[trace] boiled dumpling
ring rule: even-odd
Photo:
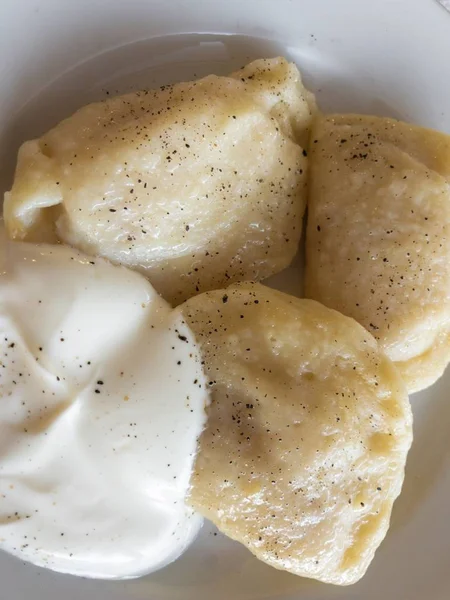
[[[364,574],[388,528],[393,502],[401,490],[407,453],[412,439],[410,406],[404,384],[392,363],[380,350],[374,338],[356,322],[314,301],[298,299],[257,284],[238,284],[225,290],[204,293],[178,307],[200,344],[211,396],[207,427],[200,438],[189,501],[195,509],[214,522],[222,532],[244,544],[260,559],[275,567],[303,576],[341,585],[354,583]]]
[[[53,242],[62,241],[93,255],[99,255],[142,272],[165,298],[176,303],[202,291],[220,287],[239,280],[265,278],[287,266],[296,252],[301,232],[307,170],[306,145],[315,104],[313,96],[303,87],[298,69],[282,58],[255,61],[229,77],[209,76],[203,79],[120,96],[86,106],[37,140],[26,142],[20,149],[14,185],[5,198],[5,219],[10,236],[20,240]]]
[[[307,240],[306,292],[309,297],[356,319],[373,334],[387,354],[397,365],[411,393],[432,384],[442,373],[450,359],[450,136],[390,119],[352,115],[338,115],[318,119],[312,138],[310,198],[308,213]]]

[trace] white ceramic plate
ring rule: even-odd
[[[398,117],[450,133],[450,15],[433,0],[153,0],[0,0],[0,193],[10,184],[17,147],[23,140],[39,134],[84,103],[103,97],[107,90],[115,93],[215,72],[221,74],[256,57],[283,54],[296,61],[324,110],[355,111]],[[272,569],[255,560],[243,547],[223,537],[207,525],[197,542],[177,563],[145,579],[121,583],[81,580],[36,569],[0,553],[0,600],[9,600],[323,600],[448,600],[450,596],[450,401],[448,392],[450,372],[433,388],[412,398],[415,417],[415,440],[409,459],[404,490],[395,507],[391,528],[364,580],[350,588],[338,588],[302,579]],[[287,291],[297,292],[300,272],[293,267],[287,274]]]

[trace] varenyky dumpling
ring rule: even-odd
[[[393,503],[401,489],[406,458],[412,439],[411,412],[406,389],[396,368],[380,349],[373,336],[355,321],[314,301],[295,298],[258,284],[244,283],[196,296],[178,307],[200,346],[211,397],[206,428],[201,436],[188,500],[196,510],[215,523],[223,533],[242,543],[259,558],[272,566],[299,575],[341,585],[353,584],[363,576],[388,528]]]
[[[303,87],[298,69],[283,58],[257,60],[228,77],[209,76],[203,79],[120,96],[86,106],[37,140],[26,142],[20,149],[13,188],[5,197],[5,221],[10,236],[19,240],[67,243],[91,255],[98,255],[142,272],[165,298],[176,303],[205,290],[222,287],[235,281],[264,278],[286,267],[297,251],[306,199],[307,157],[306,147],[315,104],[313,96]]]
[[[439,378],[450,360],[450,136],[390,119],[355,115],[336,115],[319,118],[314,127],[311,145],[311,174],[307,232],[306,283],[307,296],[354,318],[373,334],[389,357],[396,363],[411,393],[425,388]]]

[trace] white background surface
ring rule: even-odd
[[[105,96],[105,90],[118,92],[213,72],[223,73],[255,57],[283,54],[295,60],[325,110],[366,112],[392,116],[450,132],[450,15],[433,0],[173,0],[0,0],[0,192],[10,184],[17,146],[25,139],[39,134],[82,104]],[[395,508],[392,527],[365,579],[351,588],[334,588],[270,569],[257,561],[242,546],[222,538],[207,526],[193,548],[178,562],[159,573],[137,581],[114,583],[79,580],[36,569],[0,553],[0,600],[335,600],[449,600],[450,592],[450,373],[430,390],[412,398],[415,417],[415,441],[410,455],[404,491]],[[298,290],[299,272],[291,268],[285,289]]]

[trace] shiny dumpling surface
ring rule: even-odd
[[[410,406],[404,385],[391,361],[381,352],[374,338],[353,320],[310,300],[298,299],[258,284],[238,284],[225,290],[210,292],[195,297],[179,307],[200,344],[211,395],[207,426],[200,439],[189,501],[195,509],[214,522],[224,533],[246,545],[258,558],[275,567],[303,576],[341,585],[355,583],[364,574],[388,528],[392,506],[401,489],[407,453],[412,439]]]
[[[450,136],[390,119],[355,115],[336,115],[317,119],[312,136],[311,151],[311,173],[307,236],[306,292],[309,297],[354,318],[371,332],[391,359],[396,363],[411,393],[425,388],[439,378],[450,360]]]
[[[297,251],[306,199],[305,190],[307,171],[306,146],[315,105],[313,96],[303,87],[298,69],[283,58],[257,60],[228,77],[210,76],[203,79],[120,96],[85,106],[39,139],[24,143],[20,150],[14,184],[5,199],[5,220],[10,235],[15,239],[52,242],[62,241],[93,255],[100,255],[144,273],[159,292],[171,302],[177,303],[199,292],[225,286],[235,281],[264,278],[286,267]]]

